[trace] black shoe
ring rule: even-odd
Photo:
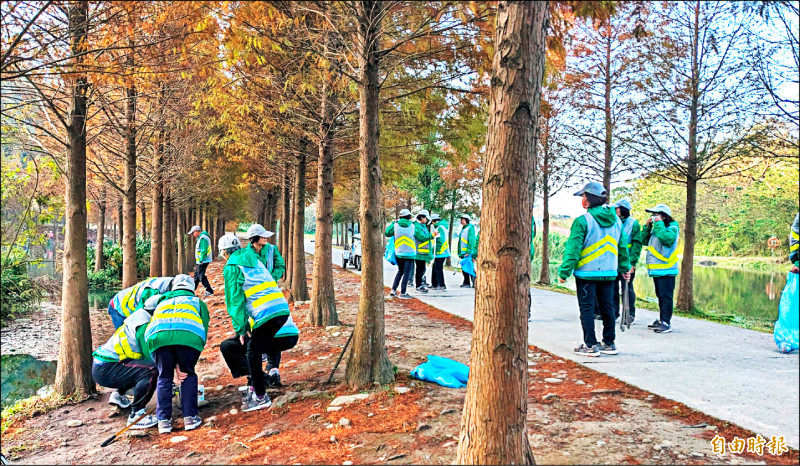
[[[663,322],[661,322],[659,327],[654,329],[655,333],[671,333],[672,331],[671,326]]]
[[[468,284],[463,284],[459,287],[464,288],[470,288],[472,287]]]
[[[659,327],[661,323],[660,320],[655,320],[652,324],[648,325],[647,328],[653,330]]]
[[[417,291],[423,293],[428,293],[429,291],[429,289],[424,286],[421,286],[417,288]]]

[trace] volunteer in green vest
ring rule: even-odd
[[[457,252],[458,250],[458,257],[462,259],[470,255],[474,261],[477,257],[477,240],[474,226],[470,222],[470,216],[466,214],[462,214],[460,218],[460,222],[462,226],[459,236]],[[469,288],[474,286],[475,278],[471,275],[462,271],[464,278],[461,288]]]
[[[614,209],[606,205],[607,192],[601,183],[590,182],[574,195],[582,197],[582,206],[588,211],[573,221],[559,272],[559,282],[564,283],[569,276],[574,274],[583,336],[583,343],[573,350],[576,354],[595,358],[601,354],[615,355],[619,353],[615,343],[615,324],[613,298],[613,286],[618,275],[622,274],[624,279],[630,280],[628,253],[622,228],[622,223],[617,216]],[[599,305],[603,326],[602,343],[596,340],[594,310]]]
[[[92,376],[96,384],[124,392],[133,388],[134,399],[127,404],[132,408],[126,424],[132,425],[136,419],[145,414],[145,407],[152,397],[156,389],[158,373],[155,367],[145,341],[145,331],[158,302],[159,296],[151,296],[142,307],[129,315],[106,343],[98,348],[93,354]],[[156,417],[151,414],[138,421],[130,429],[147,429],[158,424]]]
[[[198,379],[194,369],[207,340],[209,316],[206,304],[195,295],[195,281],[190,275],[180,274],[174,278],[171,291],[159,297],[157,306],[145,333],[146,343],[158,370],[158,378],[156,391],[157,405],[156,413],[159,433],[168,433],[172,431],[172,398],[173,380],[176,370],[180,381],[180,396],[184,426],[187,431],[196,429],[202,424],[202,420],[198,415]]]
[[[670,208],[662,203],[650,209],[646,209],[646,212],[653,214],[647,221],[640,235],[642,244],[649,244],[646,256],[646,265],[649,275],[653,278],[655,290],[659,305],[659,318],[647,327],[658,333],[668,333],[672,332],[671,321],[673,310],[673,300],[676,277],[679,271],[678,266],[678,255],[679,231],[678,222],[672,219]]]
[[[790,272],[795,273],[799,273],[800,271],[800,214],[797,214],[790,228],[789,239],[789,244],[790,250],[789,261],[793,264]]]
[[[444,263],[451,254],[448,233],[448,229],[449,225],[437,214],[432,214],[431,221],[435,228],[435,243],[434,247],[435,255],[432,270],[431,280],[432,290],[439,291],[446,291],[446,286],[444,276]]]
[[[132,314],[136,309],[140,309],[148,298],[155,295],[164,293],[170,290],[173,277],[156,277],[149,278],[117,293],[109,302],[108,312],[111,318],[115,329],[119,328],[122,324],[125,318]]]
[[[424,281],[426,269],[426,263],[432,261],[434,257],[434,251],[433,236],[430,231],[429,218],[430,215],[428,210],[423,209],[417,215],[415,223],[414,221],[415,230],[419,230],[426,234],[429,239],[416,242],[417,253],[415,257],[415,280],[416,290],[423,293],[427,293],[428,289]]]
[[[536,236],[536,224],[535,219],[532,215],[531,235],[530,248],[530,261],[532,264],[534,257],[534,240]],[[532,308],[532,304],[530,286],[528,286],[528,297]],[[528,322],[532,322],[531,310],[529,307],[528,314]]]
[[[187,234],[193,236],[196,240],[195,252],[196,264],[194,279],[196,288],[198,284],[202,283],[206,290],[205,297],[215,294],[206,275],[208,264],[212,262],[212,253],[211,240],[209,234],[205,231],[201,231],[201,226],[194,225]]]
[[[609,206],[615,208],[616,212],[622,223],[623,233],[626,239],[625,244],[628,250],[630,263],[630,280],[628,286],[628,299],[630,310],[630,325],[635,321],[635,307],[636,297],[633,284],[637,262],[641,253],[642,245],[640,234],[641,228],[639,222],[630,216],[632,205],[628,198],[623,198]],[[620,318],[621,300],[624,280],[621,274],[616,279],[614,290],[614,295],[615,317]]]
[[[290,312],[286,299],[262,260],[262,254],[267,242],[267,232],[260,224],[252,224],[245,235],[250,243],[247,247],[237,250],[231,254],[223,271],[225,287],[225,303],[232,322],[232,326],[242,345],[246,346],[247,360],[250,374],[262,374],[262,355],[269,352],[274,346],[276,335],[289,318]],[[247,412],[271,407],[272,403],[266,392],[266,382],[264,377],[252,376],[243,401],[242,411]]]
[[[390,296],[402,299],[412,299],[407,293],[407,286],[413,275],[414,269],[414,262],[417,255],[417,244],[431,239],[430,233],[422,226],[411,221],[412,215],[408,209],[402,209],[399,214],[399,219],[389,224],[386,229],[385,236],[394,238],[394,250],[398,267],[398,271],[394,279]],[[396,294],[398,286],[400,286],[400,293]]]

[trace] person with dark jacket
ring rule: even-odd
[[[670,208],[662,203],[645,211],[654,215],[647,220],[641,234],[641,244],[648,244],[648,249],[646,257],[646,265],[649,275],[653,278],[656,294],[659,304],[659,318],[647,327],[658,333],[672,333],[671,320],[673,312],[673,300],[676,277],[679,273],[678,262],[678,253],[679,231],[678,222],[672,219]]]
[[[574,195],[582,197],[582,206],[587,210],[586,214],[575,219],[572,224],[562,263],[559,269],[559,282],[564,283],[569,276],[574,273],[575,277],[581,324],[583,332],[583,343],[573,351],[581,356],[596,357],[602,354],[614,355],[619,353],[615,344],[615,325],[613,299],[613,285],[618,275],[622,274],[625,279],[630,279],[629,268],[628,251],[624,244],[622,224],[611,207],[605,205],[607,198],[607,192],[601,183],[591,182]],[[598,343],[595,333],[594,309],[598,304],[603,323],[602,343]]]

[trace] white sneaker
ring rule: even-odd
[[[130,407],[132,401],[126,396],[121,394],[117,391],[113,391],[109,398],[108,404],[115,405],[123,409]]]
[[[204,421],[198,416],[193,416],[191,417],[183,417],[184,423],[184,427],[186,431],[194,430],[200,426]]]
[[[160,434],[171,433],[172,431],[172,424],[171,420],[158,420],[158,430]]]
[[[127,424],[132,429],[147,429],[156,426],[158,422],[157,418],[153,415],[148,415],[144,417],[140,420],[134,424],[134,421],[144,414],[146,410],[142,409],[137,412],[133,413],[128,417]]]

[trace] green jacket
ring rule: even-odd
[[[572,224],[569,238],[566,244],[563,259],[558,271],[560,279],[566,279],[571,275],[578,264],[586,235],[588,227],[587,222],[583,215],[574,220]],[[607,206],[596,206],[588,210],[601,227],[608,227],[614,224],[617,220],[615,210]],[[622,242],[618,240],[618,273],[625,273],[630,270],[630,266],[628,254],[628,249]],[[602,281],[615,280],[618,275],[614,275],[590,277],[584,278],[588,280],[598,280]]]
[[[535,219],[532,218],[531,234],[530,253],[530,261],[532,262],[534,259],[534,240],[536,236],[536,226]]]
[[[443,245],[445,241],[449,241],[448,233],[449,225],[445,220],[442,220],[437,223],[436,228],[440,236],[435,240],[435,245],[434,252],[436,258],[445,257],[449,257],[452,253],[452,245],[448,244],[448,251],[442,254],[443,255],[438,254],[439,248]]]
[[[145,333],[148,325],[140,325],[136,331],[136,339],[139,347],[142,351],[142,358],[135,361],[140,362],[150,365],[153,363],[152,356],[145,339]],[[113,363],[117,362],[117,361],[99,354],[96,350],[92,356],[101,361]]]
[[[257,254],[251,245],[233,253],[228,260],[223,272],[225,291],[225,300],[227,311],[231,318],[233,328],[237,335],[244,335],[250,328],[248,321],[249,317],[246,306],[246,299],[243,289],[245,279],[244,275],[238,266],[253,267],[266,256]],[[272,314],[267,318],[254,323],[252,329],[258,328],[272,318],[289,314],[289,311]],[[266,248],[262,248],[263,254]]]
[[[206,239],[211,237],[206,231],[202,231],[198,238],[198,243],[195,250],[196,259],[196,263],[199,264],[210,262],[209,257],[210,254],[209,241]]]
[[[666,227],[663,221],[659,220],[654,222],[650,225],[646,225],[640,232],[640,247],[649,243],[651,236],[655,236],[665,247],[671,247],[678,238],[679,234],[679,226],[677,221],[673,221],[669,226],[670,227],[675,226],[675,229]]]
[[[467,255],[471,255],[473,259],[477,259],[478,245],[479,238],[476,234],[474,226],[470,223],[465,226],[462,226],[462,230],[467,227],[468,231],[466,250],[466,254],[462,253],[461,231],[455,239],[457,240],[456,251],[461,259]]]
[[[280,253],[277,246],[269,243],[267,243],[261,250],[260,254],[253,251],[264,265],[267,266],[267,259],[269,250],[274,248],[273,268],[268,270],[275,280],[276,281],[280,280],[284,276],[286,268],[284,259]],[[247,247],[252,249],[252,244]]]
[[[428,248],[429,252],[426,254],[420,254],[419,250],[415,258],[417,260],[422,260],[428,262],[432,261],[434,259],[435,253],[434,249],[435,245],[433,239],[433,233],[431,232],[429,227],[430,223],[424,225],[414,220],[415,230],[415,237],[418,231],[422,230],[421,231],[429,236]],[[426,241],[420,241],[421,244]]]
[[[154,334],[147,342],[148,351],[153,352],[157,349],[166,346],[178,345],[191,347],[200,351],[204,349],[205,343],[199,336],[188,331],[176,330],[162,331]],[[186,290],[175,290],[161,295],[158,301],[160,303],[164,300],[180,296],[196,296],[193,292]],[[203,323],[206,335],[206,341],[208,338],[209,313],[206,304],[200,299],[200,316]]]
[[[630,264],[632,268],[636,266],[640,257],[643,246],[640,235],[641,231],[641,227],[638,221],[634,219],[633,222],[633,226],[631,232],[631,246],[629,250],[629,256]]]
[[[143,309],[145,302],[151,297],[160,294],[159,290],[155,288],[145,288],[142,292],[140,300],[135,309],[136,310]]]
[[[422,225],[416,222],[413,222],[415,226],[415,231],[414,235],[417,242],[424,242],[430,240],[432,237],[431,233]],[[396,222],[402,227],[407,227],[412,224],[412,221],[407,219],[401,218],[395,222],[391,222],[387,227],[385,231],[385,236],[390,237],[394,236],[394,226]],[[415,259],[417,255],[405,257],[399,256],[399,258],[406,259]]]

